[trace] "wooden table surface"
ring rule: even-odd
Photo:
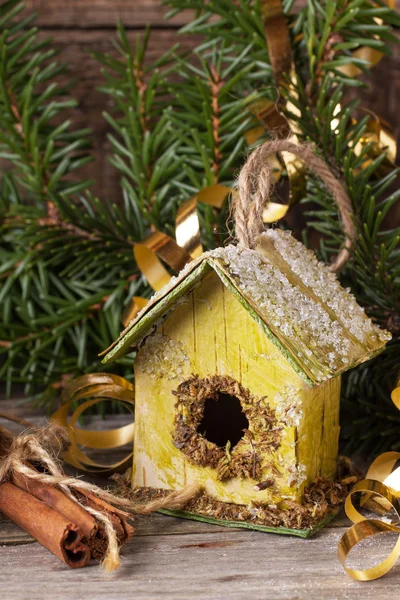
[[[329,526],[309,540],[248,530],[233,529],[160,515],[153,515],[148,517],[136,517],[136,535],[122,550],[122,566],[116,573],[108,575],[97,565],[75,570],[70,569],[13,524],[0,520],[0,598],[7,600],[89,600],[93,599],[118,600],[189,599],[194,598],[218,600],[232,599],[311,600],[343,600],[360,598],[382,600],[399,598],[400,563],[385,577],[374,582],[362,583],[355,582],[344,573],[336,555],[338,542],[349,523],[342,514]],[[395,540],[392,534],[370,541],[363,549],[363,557],[367,552],[369,566],[381,560],[391,549]],[[40,413],[33,411],[32,418],[37,422],[43,421]],[[7,401],[1,401],[0,410],[5,410],[12,405]],[[12,411],[26,414],[26,408]],[[353,560],[359,560],[361,552]]]

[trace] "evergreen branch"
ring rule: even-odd
[[[10,388],[12,382],[22,381],[27,384],[26,393],[32,393],[38,385],[52,387],[67,374],[73,375],[99,368],[98,351],[108,345],[120,331],[119,316],[125,301],[138,287],[132,255],[132,243],[127,240],[117,207],[91,197],[88,191],[89,181],[74,180],[70,177],[89,161],[87,130],[74,130],[64,114],[77,103],[65,96],[70,90],[57,84],[56,78],[65,69],[54,61],[55,53],[48,40],[38,41],[36,28],[25,31],[16,17],[23,11],[23,3],[10,1],[0,7],[0,47],[3,58],[0,67],[0,154],[8,163],[8,174],[4,175],[0,192],[0,220],[1,228],[0,251],[0,296],[1,300],[0,323],[0,375]],[[111,309],[110,298],[115,299],[121,310]]]

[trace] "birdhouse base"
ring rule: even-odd
[[[186,519],[209,523],[221,526],[236,528],[241,528],[261,531],[267,533],[272,533],[286,535],[291,535],[303,538],[310,538],[320,530],[329,524],[341,510],[341,505],[333,511],[311,527],[303,529],[288,528],[283,526],[276,527],[260,525],[251,521],[232,521],[225,519],[218,519],[182,510],[159,510],[158,512],[165,515]]]
[[[230,527],[251,529],[271,533],[278,533],[306,538],[310,537],[329,523],[338,513],[356,477],[349,477],[350,481],[343,480],[339,482],[320,477],[305,490],[303,503],[287,502],[282,502],[278,505],[271,505],[260,502],[249,505],[236,504],[220,501],[212,497],[203,491],[182,510],[163,509],[159,511],[163,514]],[[128,495],[136,502],[145,504],[152,500],[168,495],[170,490],[135,486]]]

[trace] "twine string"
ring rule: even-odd
[[[263,212],[266,205],[270,199],[274,183],[272,169],[268,159],[272,155],[281,152],[288,152],[297,156],[304,162],[306,167],[320,177],[333,197],[338,207],[346,237],[344,245],[330,268],[335,272],[340,271],[348,261],[356,238],[356,229],[351,201],[340,181],[333,174],[324,160],[317,156],[310,144],[297,144],[288,140],[279,139],[268,141],[254,150],[242,168],[237,183],[237,190],[233,210],[237,237],[240,245],[250,249],[255,247],[257,237],[264,231]]]

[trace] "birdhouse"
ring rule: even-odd
[[[310,486],[334,481],[337,468],[341,374],[381,352],[390,335],[373,324],[351,294],[341,287],[335,275],[289,233],[276,229],[260,234],[255,250],[233,245],[207,252],[186,266],[183,271],[155,295],[108,350],[104,362],[110,362],[135,350],[135,434],[132,485],[149,498],[197,481],[204,492],[181,516],[307,536],[320,526],[327,514],[312,515],[301,510]]]

